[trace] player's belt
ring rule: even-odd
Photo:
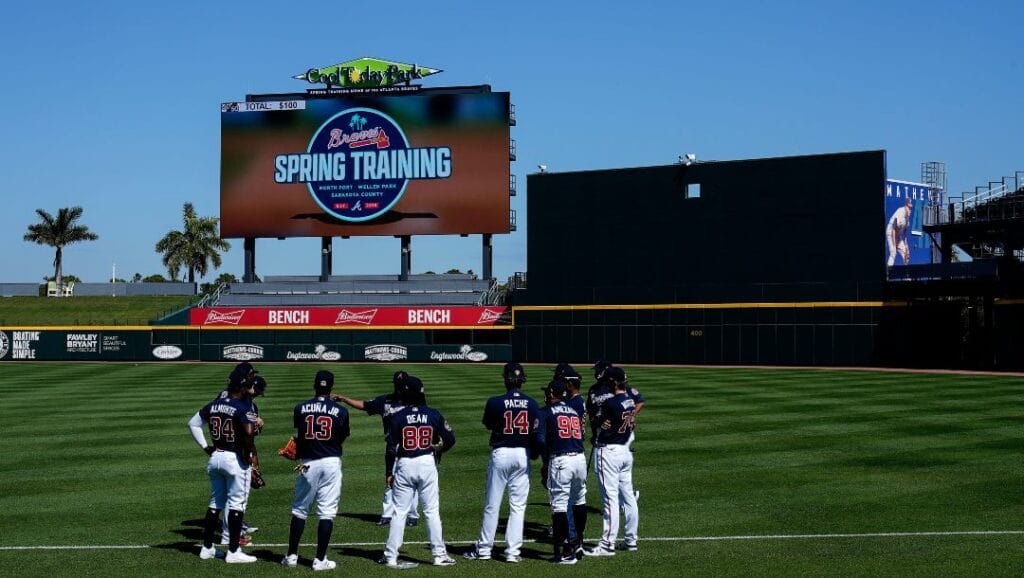
[[[581,452],[568,452],[564,453],[554,454],[553,457],[564,457],[581,455]]]

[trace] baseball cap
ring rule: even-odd
[[[421,380],[414,376],[406,374],[405,379],[400,382],[400,388],[402,392],[415,393],[423,394],[424,390],[424,386]]]
[[[565,398],[567,394],[566,384],[560,380],[553,380],[545,387],[541,389],[546,393],[544,394],[549,394],[561,399]]]
[[[616,382],[626,382],[626,374],[622,368],[612,366],[605,369],[604,376],[606,378]]]
[[[554,369],[554,379],[571,380],[579,380],[582,378],[571,365],[567,363],[559,363]]]
[[[252,374],[256,373],[256,371],[250,362],[243,362],[236,365],[229,376],[229,381],[233,383],[242,383]]]
[[[263,377],[259,375],[255,375],[252,380],[254,392],[256,396],[264,395],[267,386],[267,382]]]
[[[503,371],[503,376],[506,381],[520,383],[526,381],[526,374],[524,369],[520,363],[516,362],[510,362],[505,364]]]
[[[334,381],[334,375],[332,372],[325,370],[320,370],[315,374],[314,387],[318,389],[328,389],[333,387]]]

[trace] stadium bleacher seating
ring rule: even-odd
[[[216,302],[216,306],[247,306],[308,305],[319,306],[344,305],[478,305],[491,287],[491,281],[478,279],[466,274],[446,274],[442,275],[411,275],[408,280],[403,281],[396,275],[366,275],[332,276],[325,282],[314,276],[269,276],[261,283],[232,283]]]

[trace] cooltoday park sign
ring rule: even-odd
[[[441,70],[422,66],[364,57],[320,68],[311,68],[299,75],[294,76],[295,79],[304,80],[312,84],[323,84],[330,88],[380,88],[399,85],[409,85],[414,81],[443,71]]]

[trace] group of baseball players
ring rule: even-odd
[[[491,560],[501,502],[507,490],[509,509],[503,556],[506,562],[519,563],[532,459],[541,458],[541,481],[547,490],[552,512],[553,563],[574,564],[584,556],[614,556],[617,550],[636,551],[638,523],[637,495],[632,486],[632,445],[636,416],[644,406],[644,397],[629,385],[625,372],[604,360],[594,364],[595,382],[585,398],[580,392],[581,376],[567,363],[558,364],[552,380],[543,388],[544,408],[522,391],[527,376],[520,363],[507,363],[502,370],[506,393],[487,400],[482,422],[490,432],[491,456],[488,465],[481,530],[475,545],[463,555],[467,560]],[[380,564],[401,570],[417,564],[398,559],[406,527],[417,525],[417,503],[421,505],[435,567],[455,564],[444,543],[439,508],[438,461],[456,442],[451,426],[437,410],[427,405],[422,380],[401,370],[393,374],[393,392],[365,401],[333,393],[334,374],[322,369],[314,376],[313,397],[296,405],[293,414],[294,456],[298,463],[287,553],[280,563],[291,568],[298,565],[298,547],[314,502],[318,519],[316,551],[312,570],[331,570],[337,566],[327,556],[342,485],[342,445],[350,433],[349,414],[342,404],[382,418],[385,441],[385,488],[382,515],[377,525],[390,527]],[[212,493],[205,516],[200,559],[224,558],[227,563],[252,563],[258,559],[241,551],[256,528],[246,524],[244,516],[250,489],[263,483],[253,439],[264,425],[254,399],[264,393],[267,383],[248,362],[242,362],[229,375],[227,388],[192,417],[188,424],[194,441],[209,455],[207,469]],[[584,441],[587,425],[591,431],[592,459],[602,499],[602,537],[590,550],[582,547],[587,515],[586,496],[587,462]],[[220,553],[213,545],[219,527],[228,552]],[[624,539],[618,543],[620,508],[625,518]],[[207,443],[203,425],[208,427],[211,443]]]

